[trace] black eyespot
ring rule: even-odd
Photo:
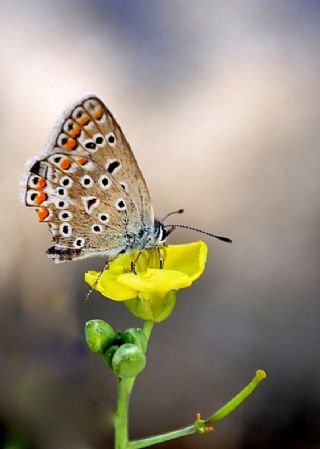
[[[67,143],[67,139],[68,138],[64,137],[60,139],[62,140],[60,141],[62,145],[65,145]]]
[[[62,187],[61,189],[58,189],[58,194],[61,196],[65,195],[65,191]]]
[[[93,224],[95,225],[92,225],[91,229],[93,233],[97,233],[98,234],[102,232],[102,226],[97,224]]]
[[[69,225],[64,225],[62,228],[62,233],[67,234],[68,234],[69,227],[67,226]]]
[[[127,186],[124,182],[120,182],[120,184],[124,191],[127,192]]]
[[[107,171],[112,174],[120,165],[121,164],[117,161],[115,161],[111,162],[108,166]]]
[[[30,196],[31,201],[34,201],[36,199],[37,195],[36,193],[32,193]]]
[[[32,181],[35,186],[38,182],[39,180],[39,177],[35,176]]]
[[[85,145],[86,148],[89,149],[94,149],[96,148],[96,144],[93,142],[87,142]]]
[[[83,243],[84,245],[84,240],[81,238],[79,238],[75,240],[74,245],[74,246],[78,247],[82,247]]]
[[[70,184],[70,180],[67,178],[63,180],[62,183],[64,186],[68,186]]]
[[[96,143],[98,144],[102,144],[104,139],[102,138],[104,137],[98,136],[96,139]]]
[[[95,107],[94,103],[90,102],[88,106],[89,106],[89,108],[93,110]]]
[[[108,137],[108,142],[111,144],[115,142],[115,136],[112,134],[111,133]]]
[[[67,130],[70,131],[73,129],[73,124],[74,123],[70,122],[69,123],[67,126]]]
[[[91,198],[87,200],[87,207],[89,211],[90,209],[97,201],[97,199],[95,198]]]
[[[65,212],[60,216],[64,219],[67,219],[69,216],[70,215],[66,212]]]
[[[106,177],[105,177],[101,179],[102,184],[105,186],[107,186],[109,183],[109,179]]]
[[[81,178],[81,184],[85,187],[89,187],[93,185],[93,181],[91,177],[86,175]]]
[[[65,202],[64,201],[60,201],[58,204],[59,207],[62,208],[65,206]]]
[[[120,210],[124,210],[126,207],[126,205],[123,199],[119,199],[116,204],[117,208]]]
[[[62,157],[60,156],[56,156],[58,157],[54,157],[53,161],[56,163],[59,163],[61,161]]]
[[[84,111],[80,110],[76,113],[76,117],[77,119],[81,118],[81,117],[83,113],[83,112]]]
[[[99,217],[100,221],[105,222],[108,220],[108,216],[105,214],[100,214]]]

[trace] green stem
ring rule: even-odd
[[[135,378],[131,378],[127,379],[123,378],[117,378],[118,390],[118,398],[116,414],[115,419],[115,449],[125,449],[128,443],[128,409],[130,396],[134,382]]]
[[[198,418],[195,424],[183,428],[157,435],[129,442],[126,449],[139,449],[181,437],[193,434],[197,432],[200,433],[206,433],[213,429],[207,426],[207,424],[212,424],[222,419],[234,410],[254,391],[257,386],[266,376],[265,372],[259,369],[250,383],[233,398],[205,421]]]
[[[149,340],[154,324],[154,323],[150,321],[146,321],[143,328],[144,333],[147,339],[147,342],[149,342]]]
[[[206,424],[213,424],[221,420],[228,415],[233,411],[254,391],[257,386],[262,380],[266,378],[266,373],[262,370],[257,370],[254,377],[248,385],[244,388],[235,396],[227,403],[212,415],[206,420]]]
[[[195,426],[191,425],[183,428],[153,436],[137,440],[134,440],[128,443],[127,449],[139,449],[150,446],[167,441],[178,438],[193,434],[196,432]]]
[[[116,414],[114,422],[115,432],[115,449],[126,449],[128,442],[128,412],[130,397],[135,382],[136,376],[131,378],[117,378],[118,391],[117,406]],[[146,336],[148,343],[154,324],[150,321],[146,321],[143,329]]]

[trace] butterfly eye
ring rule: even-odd
[[[59,217],[60,221],[69,221],[72,217],[72,216],[71,212],[70,212],[66,210],[63,211],[59,213]]]
[[[119,211],[123,211],[126,210],[126,205],[125,201],[121,198],[116,201],[116,207]]]
[[[114,133],[111,132],[106,135],[106,139],[108,143],[111,147],[114,147],[116,144],[116,138],[114,134]]]
[[[91,228],[92,232],[96,234],[100,234],[101,233],[103,229],[101,225],[97,224],[95,224],[91,226]]]
[[[109,215],[105,213],[100,213],[98,216],[99,220],[103,223],[105,224],[106,223],[109,221]]]
[[[83,248],[85,244],[85,239],[83,237],[79,237],[74,240],[73,245],[76,248]]]
[[[64,236],[65,237],[70,237],[72,234],[72,228],[70,224],[68,223],[64,223],[62,224],[61,224],[59,229],[60,235]]]
[[[68,188],[71,187],[72,183],[72,179],[71,178],[67,176],[63,176],[60,180],[59,182],[61,186]]]
[[[106,189],[110,188],[111,184],[111,182],[109,178],[105,175],[102,175],[99,179],[100,186],[104,189]]]
[[[84,175],[80,180],[81,183],[83,187],[88,188],[90,188],[93,184],[93,179],[88,175]]]

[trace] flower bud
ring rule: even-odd
[[[130,328],[123,332],[123,338],[126,343],[131,343],[136,345],[141,349],[143,353],[145,353],[147,348],[147,339],[142,329],[140,328]]]
[[[110,325],[104,321],[99,319],[91,320],[86,323],[85,328],[85,334],[87,345],[92,352],[103,354],[102,353],[106,350],[108,346],[112,344],[116,334]]]
[[[115,353],[119,348],[120,347],[116,345],[112,345],[104,352],[103,357],[104,361],[108,368],[112,369],[112,363],[113,357]]]
[[[112,359],[112,367],[114,372],[118,377],[123,378],[127,378],[134,377],[141,372],[144,368],[146,364],[146,358],[140,347],[134,344],[127,343],[119,347],[115,353]]]

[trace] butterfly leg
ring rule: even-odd
[[[142,250],[140,250],[135,260],[131,262],[131,271],[135,274],[137,274],[136,269],[136,265],[139,259],[141,254],[142,254]]]
[[[160,246],[157,246],[157,250],[159,258],[159,263],[160,269],[163,269],[164,261],[163,254],[162,254]]]
[[[88,292],[86,296],[85,300],[89,300],[93,291],[95,288],[97,284],[101,278],[104,272],[108,267],[109,263],[109,260],[107,260],[102,270],[99,274],[96,280]]]

